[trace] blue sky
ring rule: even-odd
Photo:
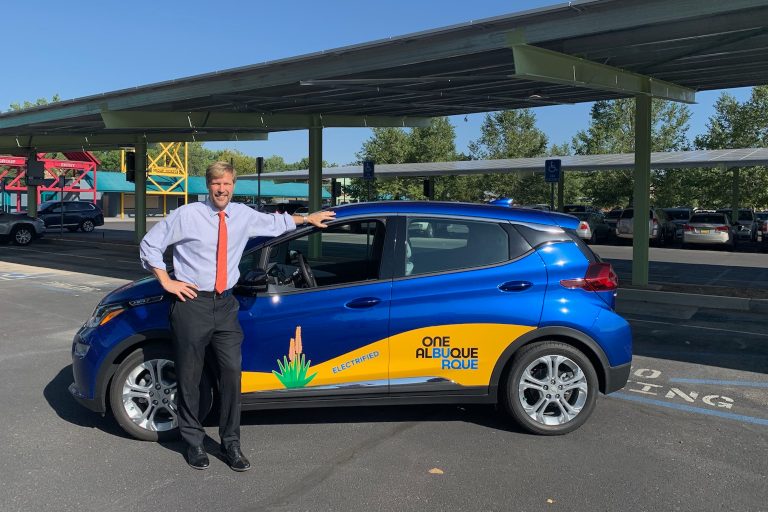
[[[392,0],[379,2],[342,0],[273,2],[259,1],[216,1],[191,0],[174,2],[138,0],[129,2],[82,0],[71,2],[30,0],[25,2],[9,2],[3,8],[4,27],[3,32],[6,71],[0,93],[0,110],[7,110],[9,104],[59,94],[64,99],[68,99],[349,45],[560,3],[552,0]],[[577,131],[588,127],[590,104],[534,108],[539,127],[547,134],[551,143],[569,142]],[[288,163],[307,156],[308,136],[304,131],[270,135],[269,142],[213,143],[208,147],[232,147],[252,155],[281,155]],[[324,160],[344,165],[353,161],[362,144],[372,133],[367,129],[325,129],[324,134]],[[693,114],[689,138],[704,131],[720,91],[697,93],[698,105],[690,105]],[[478,137],[483,114],[451,117],[457,133],[457,150],[467,152],[467,144]],[[749,97],[749,88],[728,91],[742,101]]]

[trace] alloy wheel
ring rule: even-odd
[[[518,398],[523,409],[528,416],[536,422],[542,425],[562,425],[571,421],[581,412],[587,400],[589,389],[587,378],[579,365],[569,358],[561,355],[546,355],[536,359],[524,369],[518,383]]]
[[[176,397],[177,383],[174,362],[166,359],[150,359],[136,366],[128,375],[122,385],[122,402],[126,415],[139,427],[146,430],[158,432],[172,430],[178,426]]]

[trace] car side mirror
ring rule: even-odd
[[[254,296],[260,292],[266,292],[268,288],[268,274],[262,269],[256,269],[247,272],[244,276],[241,276],[236,285],[234,291],[236,294],[250,296]]]

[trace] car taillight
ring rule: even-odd
[[[694,230],[694,229],[691,225],[687,224],[685,224],[684,227],[684,231],[689,232],[693,232]]]
[[[728,226],[717,226],[719,227],[715,227],[715,231],[718,232],[728,232],[729,230]]]
[[[588,223],[584,222],[581,222],[578,229],[581,230],[585,230],[589,228]]]
[[[600,262],[602,263],[591,263],[588,268],[584,278],[572,279],[565,279],[560,281],[561,286],[570,289],[580,288],[589,291],[608,291],[615,290],[618,286],[618,276],[614,271],[610,263]]]

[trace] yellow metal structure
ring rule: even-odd
[[[156,155],[148,154],[147,177],[147,195],[162,196],[162,212],[165,217],[167,209],[167,199],[168,195],[177,196],[184,196],[184,204],[188,203],[188,144],[184,142],[158,143],[159,151]],[[126,172],[125,149],[121,153],[121,172]],[[121,218],[124,218],[125,193],[121,193]]]

